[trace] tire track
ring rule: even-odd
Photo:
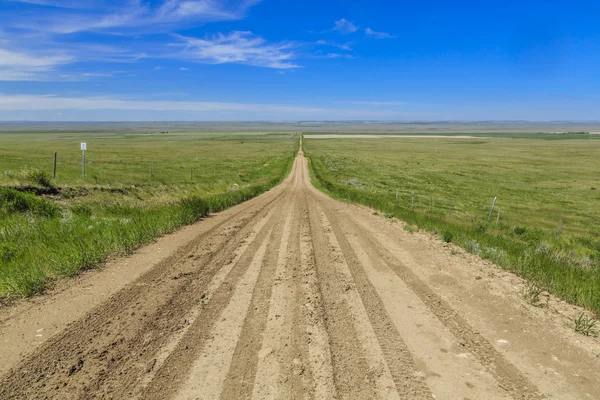
[[[282,374],[285,356],[289,359],[291,355],[285,349],[290,343],[292,333],[291,328],[293,323],[290,318],[293,314],[292,304],[295,297],[296,288],[291,282],[292,278],[290,272],[293,267],[294,251],[293,238],[297,236],[297,221],[293,219],[297,213],[295,209],[288,216],[282,234],[274,280],[269,303],[262,343],[257,354],[258,360],[251,397],[255,399],[274,399],[281,398]]]
[[[304,311],[301,315],[305,325],[295,325],[296,341],[304,335],[308,335],[307,343],[297,343],[297,347],[305,349],[304,354],[308,354],[306,365],[309,366],[310,375],[304,380],[305,392],[315,399],[338,399],[338,394],[335,382],[331,340],[327,328],[328,315],[325,311],[325,306],[316,267],[316,257],[312,239],[310,216],[305,197],[301,209],[302,216],[299,241],[301,262],[301,284],[302,291],[298,304],[304,304]]]
[[[240,230],[237,226],[231,229],[233,236],[227,236],[227,241],[217,250],[210,253],[208,259],[191,258],[188,271],[181,270],[171,278],[177,280],[181,277],[190,277],[184,285],[168,293],[171,297],[140,331],[141,333],[123,344],[127,351],[114,349],[120,356],[119,362],[113,365],[109,373],[100,375],[95,384],[83,393],[80,398],[84,399],[89,397],[89,391],[97,393],[99,398],[109,393],[118,397],[137,397],[148,383],[142,377],[146,374],[151,374],[158,368],[157,363],[164,358],[164,352],[160,351],[177,339],[191,322],[185,317],[187,313],[206,302],[207,286],[219,276],[223,266],[228,267],[236,258],[237,249],[246,247],[244,240],[252,238],[263,232],[265,223],[272,219],[275,205],[270,203],[268,207],[262,210],[259,215],[252,220],[255,224],[243,224]]]
[[[379,398],[375,383],[377,377],[369,367],[364,350],[360,342],[360,336],[356,331],[354,319],[345,299],[346,288],[339,283],[344,278],[334,269],[330,267],[333,262],[329,247],[316,211],[309,201],[309,223],[317,275],[317,284],[323,301],[325,326],[329,337],[332,358],[334,382],[338,395],[345,399],[366,399]]]
[[[185,315],[184,320],[186,323],[183,328],[170,337],[165,346],[161,348],[152,364],[152,369],[144,375],[137,388],[139,392],[134,395],[130,395],[130,399],[137,399],[141,395],[141,391],[145,389],[155,377],[157,372],[164,364],[169,356],[176,348],[183,339],[192,325],[196,320],[202,311],[203,306],[211,300],[214,294],[223,283],[233,267],[237,264],[244,253],[271,216],[272,211],[253,227],[253,229],[234,251],[233,256],[229,262],[217,271],[209,285],[200,297],[201,302],[197,305]]]
[[[321,210],[322,225],[328,233],[332,253],[337,255],[338,260],[343,260],[336,263],[342,271],[342,275],[346,285],[346,293],[353,312],[357,326],[357,331],[363,331],[361,342],[370,356],[369,361],[372,370],[377,372],[377,393],[386,394],[384,398],[425,399],[432,399],[432,393],[423,380],[414,364],[411,354],[399,334],[387,312],[376,290],[367,278],[364,268],[361,264],[343,232],[336,223],[334,219],[326,209],[319,206],[314,202],[311,207],[316,210]]]
[[[515,399],[541,399],[545,398],[533,384],[526,377],[486,340],[470,326],[468,322],[461,316],[426,284],[421,280],[408,268],[401,263],[395,256],[373,237],[366,235],[351,215],[345,214],[346,218],[340,220],[344,230],[357,235],[364,245],[365,250],[371,258],[380,257],[388,266],[420,299],[431,311],[460,341],[467,350],[476,355],[479,361],[497,381],[500,387],[504,389]]]
[[[221,399],[238,399],[251,397],[255,380],[258,361],[258,356],[262,343],[261,339],[266,326],[270,300],[273,292],[274,280],[277,270],[285,266],[287,254],[287,244],[290,234],[290,223],[294,209],[293,205],[288,211],[283,223],[276,224],[267,247],[265,260],[259,274],[258,281],[254,289],[250,306],[244,321],[244,325],[233,354],[233,358],[229,372],[225,378],[224,389],[220,395]]]
[[[142,397],[150,399],[163,399],[172,397],[178,392],[179,386],[184,384],[187,373],[194,364],[196,359],[201,353],[205,343],[211,339],[210,333],[219,316],[230,301],[234,289],[249,266],[254,255],[259,247],[280,217],[281,211],[286,202],[287,197],[276,205],[275,211],[228,275],[225,281],[214,294],[210,302],[205,305],[199,316],[177,347],[169,356],[163,366],[157,373],[155,378],[142,393]],[[200,291],[195,294],[199,296]]]
[[[222,392],[227,373],[231,366],[236,348],[251,302],[257,283],[273,231],[272,229],[266,236],[257,250],[244,274],[234,287],[230,300],[219,316],[219,322],[210,329],[209,337],[204,344],[203,350],[188,374],[187,380],[180,388],[175,398],[184,400],[201,399],[217,399]]]

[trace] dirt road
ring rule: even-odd
[[[565,325],[562,313],[570,307],[552,298],[544,309],[529,306],[519,298],[520,280],[427,235],[404,232],[399,223],[372,214],[367,209],[336,202],[314,189],[310,184],[306,159],[300,153],[288,179],[274,190],[169,237],[125,260],[116,260],[100,272],[73,282],[72,286],[46,298],[0,311],[0,399],[378,399],[575,399],[600,399],[599,359],[594,353],[600,349],[593,339],[577,336]]]

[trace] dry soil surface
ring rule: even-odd
[[[289,177],[283,184],[259,197],[164,238],[132,256],[109,263],[103,271],[84,276],[47,296],[0,309],[0,399],[337,399],[600,399],[599,344],[590,338],[575,335],[565,322],[571,307],[549,296],[544,308],[530,306],[521,299],[522,281],[427,234],[405,232],[398,223],[374,215],[368,209],[336,202],[310,186],[306,160],[300,152]]]

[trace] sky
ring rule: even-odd
[[[183,121],[320,120],[467,121],[495,120],[562,121],[600,121],[600,3],[591,1],[547,1],[333,0],[0,0],[0,121]]]

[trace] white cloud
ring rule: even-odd
[[[397,38],[394,36],[386,32],[379,32],[375,31],[370,28],[366,28],[365,33],[369,36],[378,39]]]
[[[269,44],[265,39],[250,32],[235,31],[227,35],[219,34],[203,39],[181,36],[177,36],[183,43],[184,50],[175,57],[189,59],[197,62],[213,64],[234,63],[280,69],[289,69],[299,67],[291,61],[296,57],[292,49],[294,44],[287,42]]]
[[[323,110],[319,108],[260,104],[232,103],[220,102],[193,102],[171,101],[151,101],[120,99],[101,97],[76,98],[47,95],[8,95],[0,94],[0,110],[5,111],[30,110],[99,110],[103,109],[118,110],[144,110],[167,111],[258,111],[281,112],[319,112]]]
[[[394,101],[352,101],[349,103],[357,105],[374,106],[394,107],[407,105],[407,103],[406,102]]]
[[[351,51],[352,50],[351,45],[350,43],[339,44],[334,41],[328,40],[317,40],[316,44],[324,46],[328,46],[337,48],[343,50],[347,51]]]
[[[385,111],[362,109],[348,109],[317,107],[311,107],[271,104],[259,104],[224,102],[180,101],[155,101],[124,99],[105,97],[85,97],[81,98],[46,95],[12,95],[0,93],[0,118],[3,117],[1,113],[26,111],[32,113],[50,111],[54,113],[66,111],[92,111],[97,112],[110,110],[115,111],[147,111],[194,112],[209,118],[214,118],[214,113],[233,113],[233,116],[240,115],[248,116],[255,115],[276,119],[280,117],[293,118],[298,116],[325,119],[345,118],[352,119],[385,118],[400,118],[420,115],[424,113]]]
[[[356,32],[359,28],[350,21],[349,21],[344,18],[341,19],[335,22],[335,25],[333,29],[334,31],[338,31],[343,34],[348,34]]]
[[[349,54],[332,53],[328,53],[324,56],[325,58],[334,59],[339,58],[352,59],[355,57]]]
[[[4,48],[0,48],[0,81],[12,81],[35,80],[39,80],[49,72],[54,71],[58,67],[72,62],[72,58],[67,55],[45,53],[41,54],[35,54],[11,50]]]
[[[189,69],[185,67],[180,67],[180,71],[188,71]]]
[[[76,4],[86,2],[37,0],[21,1],[49,6],[45,13],[34,19],[28,15],[22,18],[19,14],[14,15],[9,26],[23,28],[35,31],[43,31],[60,34],[67,34],[88,31],[94,32],[111,31],[130,31],[153,32],[170,26],[203,22],[229,21],[243,18],[249,8],[261,0],[235,0],[231,1],[209,0],[163,0],[155,4],[138,0],[99,0],[91,3],[86,7],[81,7]]]

